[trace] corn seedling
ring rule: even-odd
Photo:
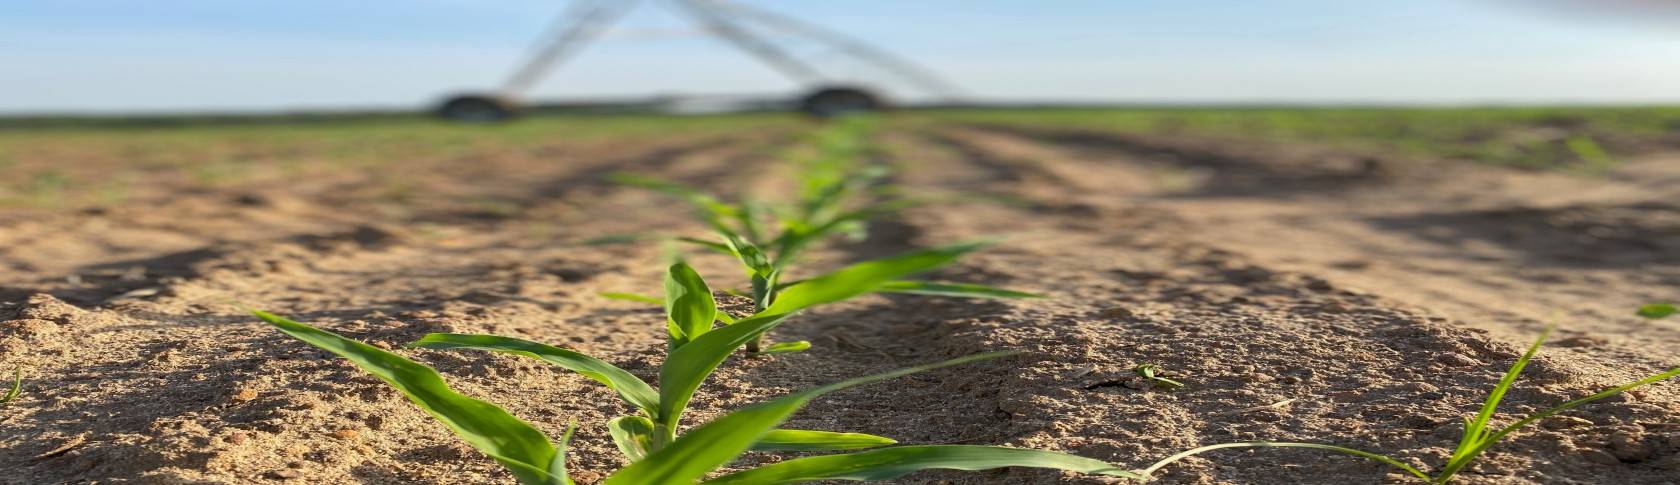
[[[1649,304],[1641,306],[1637,311],[1636,314],[1642,317],[1650,319],[1661,319],[1675,314],[1680,312],[1680,308],[1673,304]]]
[[[714,331],[688,333],[699,326],[673,329],[672,349],[661,369],[658,389],[614,366],[582,354],[529,341],[482,335],[431,334],[413,345],[428,348],[474,348],[534,357],[606,384],[644,415],[615,418],[607,423],[612,438],[631,463],[605,478],[605,485],[778,484],[825,480],[883,480],[926,469],[979,470],[1015,466],[1049,468],[1134,479],[1137,475],[1101,461],[1049,451],[968,445],[928,445],[876,448],[896,441],[873,435],[778,429],[780,424],[814,398],[828,392],[933,369],[1008,355],[999,353],[978,355],[860,378],[792,394],[731,412],[678,436],[676,422],[700,382],[755,331],[774,327],[785,315],[749,318]],[[571,485],[565,466],[565,452],[572,426],[554,443],[538,429],[490,403],[453,392],[434,369],[358,341],[259,311],[254,314],[288,335],[338,355],[390,384],[476,449],[499,462],[525,485]],[[749,450],[847,451],[860,449],[865,451],[798,458],[702,480]]]
[[[621,174],[613,178],[620,183],[647,188],[682,199],[694,207],[697,215],[720,237],[718,241],[680,236],[672,239],[731,256],[740,262],[750,281],[751,290],[738,293],[751,299],[754,314],[777,308],[784,314],[792,307],[811,307],[809,291],[796,291],[803,298],[778,306],[783,294],[800,283],[782,281],[790,266],[804,251],[819,242],[847,235],[857,236],[868,220],[915,205],[907,200],[892,200],[858,207],[857,197],[885,176],[885,170],[860,169],[856,161],[864,156],[869,126],[865,118],[854,118],[817,134],[818,155],[800,160],[800,199],[786,207],[749,201],[730,203],[694,188],[651,178]],[[982,246],[972,243],[861,263],[818,278],[847,279],[849,293],[823,301],[836,301],[869,292],[888,292],[960,297],[999,298],[1028,298],[1040,295],[973,284],[895,280],[899,276],[928,271],[954,261],[956,256]],[[782,353],[808,349],[809,342],[787,342],[764,345],[759,335],[747,343],[749,353]],[[653,298],[623,293],[603,294],[602,296],[648,303]],[[879,278],[885,274],[895,274],[894,278]]]
[[[1178,381],[1158,375],[1160,369],[1158,365],[1145,363],[1134,367],[1134,372],[1141,377],[1155,385],[1176,389],[1184,386],[1184,384]]]
[[[1535,413],[1501,428],[1490,428],[1490,423],[1498,405],[1519,375],[1537,352],[1551,331],[1549,326],[1506,373],[1491,392],[1475,417],[1466,419],[1462,436],[1446,463],[1431,474],[1391,457],[1367,451],[1325,444],[1294,442],[1241,442],[1210,445],[1192,449],[1170,456],[1155,463],[1141,472],[1145,480],[1161,468],[1187,457],[1210,451],[1231,448],[1260,448],[1269,447],[1317,449],[1368,458],[1400,469],[1413,476],[1430,483],[1445,484],[1485,452],[1511,434],[1542,419],[1649,384],[1680,376],[1680,368],[1671,369],[1642,379],[1617,386]]]

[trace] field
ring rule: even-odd
[[[745,406],[838,381],[992,351],[1021,353],[823,394],[788,419],[785,428],[871,433],[909,445],[994,445],[1066,452],[1134,471],[1195,446],[1237,442],[1307,442],[1361,449],[1434,473],[1450,460],[1465,425],[1537,336],[1557,325],[1491,419],[1494,426],[1680,366],[1680,318],[1640,318],[1640,305],[1680,300],[1680,108],[1390,109],[919,110],[886,115],[851,129],[782,114],[544,117],[501,126],[457,126],[416,119],[208,126],[0,129],[0,374],[22,373],[18,395],[0,406],[0,483],[513,483],[514,476],[379,379],[250,315],[257,308],[343,335],[435,368],[455,391],[494,403],[553,438],[578,424],[564,458],[573,480],[598,484],[626,463],[604,423],[634,410],[592,379],[521,356],[404,347],[430,333],[490,334],[532,340],[589,354],[651,382],[683,337],[660,304],[675,253],[709,283],[725,320],[767,311],[737,258],[741,245],[718,240],[667,180],[730,200],[799,200],[826,159],[867,168],[854,203],[882,208],[804,252],[780,279],[792,290],[845,265],[973,240],[997,240],[919,278],[1032,292],[1046,298],[965,298],[878,290],[805,309],[771,331],[769,342],[809,341],[808,351],[733,355],[693,395],[684,426],[703,423]],[[1453,483],[1671,483],[1680,473],[1680,379],[1667,379],[1542,419],[1502,440],[1455,476]],[[1243,448],[1204,452],[1154,471],[1153,483],[1411,483],[1419,480],[1390,464],[1317,449]],[[916,471],[894,483],[1133,483],[1130,479],[1014,466],[983,471]],[[801,454],[752,451],[724,470],[788,462]],[[656,295],[651,304],[601,294]]]

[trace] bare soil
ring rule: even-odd
[[[813,350],[781,357],[731,360],[700,392],[691,423],[776,395],[854,376],[981,351],[1018,349],[1025,355],[832,394],[796,416],[790,427],[877,433],[912,443],[996,444],[1061,450],[1137,468],[1182,449],[1219,442],[1257,440],[1311,441],[1370,449],[1430,467],[1443,463],[1462,423],[1548,317],[1562,328],[1506,400],[1504,420],[1680,364],[1680,322],[1638,320],[1633,308],[1680,294],[1680,155],[1630,160],[1602,177],[1533,172],[1440,160],[1413,160],[1303,146],[1013,127],[901,122],[882,134],[883,157],[901,165],[896,182],[911,190],[967,197],[874,222],[868,240],[815,252],[807,271],[973,237],[1007,236],[1005,242],[937,276],[1053,294],[1046,300],[984,301],[877,295],[809,312],[776,332],[781,339],[811,339]],[[656,245],[582,246],[581,241],[623,233],[703,233],[665,198],[601,180],[616,170],[648,173],[730,194],[767,187],[786,169],[770,148],[795,144],[792,128],[619,143],[557,141],[537,151],[490,154],[411,172],[422,193],[494,194],[506,209],[487,213],[469,197],[420,198],[393,208],[373,177],[317,178],[281,190],[235,185],[220,191],[163,191],[122,206],[88,211],[16,211],[0,216],[0,370],[24,369],[25,393],[0,412],[0,483],[507,483],[511,478],[380,382],[247,316],[240,305],[273,311],[392,349],[431,331],[493,333],[545,341],[595,355],[643,376],[654,375],[663,343],[659,309],[599,298],[600,291],[657,292],[660,250]],[[1669,381],[1553,418],[1495,448],[1461,483],[1674,483],[1680,475],[1680,384]],[[580,482],[591,483],[622,464],[600,423],[631,410],[591,381],[528,360],[474,353],[397,350],[440,369],[456,389],[497,402],[556,437],[571,419],[581,423],[570,460]],[[1308,450],[1220,451],[1174,465],[1157,477],[1164,483],[1400,483],[1409,478],[1374,462]],[[1086,477],[1012,468],[982,473],[921,473],[900,483],[1107,483]],[[1145,362],[1188,385],[1175,391],[1149,387],[1130,370]],[[719,283],[740,284],[729,261],[696,255],[699,271]]]

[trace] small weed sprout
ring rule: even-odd
[[[1174,389],[1183,387],[1186,385],[1175,380],[1158,375],[1160,371],[1160,367],[1154,364],[1146,363],[1135,366],[1133,370],[1136,374],[1155,385]]]
[[[9,389],[4,396],[0,396],[0,407],[7,406],[21,394],[22,390],[22,378],[21,368],[15,370],[11,385]]]
[[[1648,304],[1642,306],[1637,310],[1636,314],[1647,319],[1658,319],[1665,318],[1680,312],[1680,308],[1673,304]]]
[[[1617,386],[1532,414],[1504,427],[1491,429],[1490,422],[1498,405],[1514,382],[1548,337],[1552,327],[1548,327],[1507,372],[1491,392],[1476,416],[1466,420],[1461,438],[1447,462],[1431,474],[1391,457],[1367,451],[1325,444],[1293,442],[1241,442],[1210,445],[1187,450],[1158,461],[1140,472],[1146,481],[1154,472],[1170,464],[1190,456],[1210,451],[1229,448],[1281,447],[1318,449],[1363,457],[1393,466],[1430,483],[1443,484],[1450,482],[1455,475],[1466,468],[1483,453],[1511,434],[1537,421],[1589,403],[1607,398],[1638,387],[1680,376],[1680,368],[1671,369],[1642,379]]]

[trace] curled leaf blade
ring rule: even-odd
[[[686,263],[679,262],[669,267],[664,281],[665,293],[664,305],[667,313],[667,324],[673,349],[681,346],[709,331],[716,318],[717,308],[710,289],[698,273]]]
[[[645,417],[639,416],[621,416],[610,420],[607,424],[609,432],[616,446],[631,462],[642,460],[652,448],[655,430],[653,422]]]

